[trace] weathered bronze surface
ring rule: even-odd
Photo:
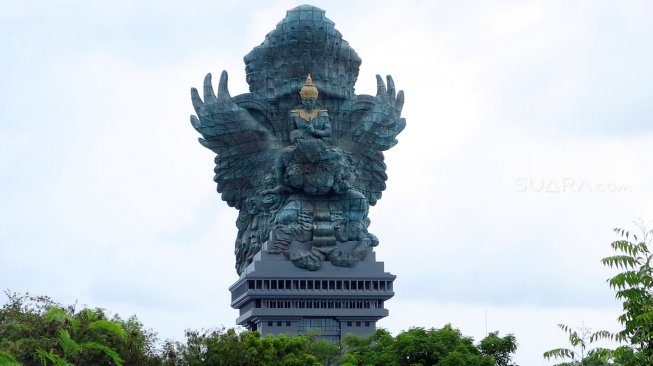
[[[396,136],[405,128],[405,120],[401,116],[404,97],[402,90],[397,93],[392,78],[388,75],[387,83],[377,74],[377,95],[355,95],[354,88],[361,60],[321,10],[312,6],[302,5],[287,12],[286,16],[267,37],[244,58],[250,93],[230,97],[227,85],[227,72],[223,71],[215,95],[210,74],[204,80],[203,99],[196,89],[192,89],[192,100],[197,116],[191,116],[191,124],[202,136],[199,143],[215,152],[215,181],[224,201],[239,211],[237,222],[238,232],[235,245],[236,270],[240,274],[267,240],[268,251],[282,253],[298,267],[317,271],[325,260],[337,266],[350,267],[362,260],[370,248],[378,244],[377,238],[368,231],[368,208],[380,199],[387,178],[383,152],[397,144]]]

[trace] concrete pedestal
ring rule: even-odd
[[[313,271],[297,268],[281,254],[268,253],[265,245],[230,289],[232,296],[231,306],[241,312],[236,323],[249,329],[259,331],[262,335],[283,333],[292,335],[317,333],[321,339],[337,342],[348,333],[367,337],[376,330],[376,321],[388,315],[388,311],[384,306],[384,302],[394,296],[393,283],[396,276],[384,271],[383,262],[377,262],[374,253],[371,249],[365,259],[351,268],[336,267],[329,262],[323,262],[321,270]]]

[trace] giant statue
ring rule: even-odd
[[[354,87],[362,61],[321,9],[303,4],[287,12],[287,16],[266,36],[265,41],[245,56],[246,78],[250,92],[232,97],[228,90],[228,74],[223,70],[215,94],[210,73],[205,77],[202,98],[194,87],[190,92],[196,115],[190,116],[193,127],[201,134],[200,143],[215,153],[215,182],[223,200],[238,210],[235,250],[237,271],[240,275],[261,249],[282,255],[298,267],[313,271],[318,270],[326,260],[339,267],[354,267],[379,241],[369,230],[368,210],[381,198],[387,178],[383,152],[397,144],[396,136],[405,128],[405,120],[400,116],[405,97],[402,91],[397,92],[392,78],[388,76],[385,82],[378,74],[376,96],[355,94]]]

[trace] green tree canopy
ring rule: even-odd
[[[512,357],[517,348],[516,338],[511,334],[502,337],[498,336],[498,332],[492,332],[478,344],[481,352],[494,358],[497,366],[515,366],[512,362]]]
[[[447,325],[440,329],[412,328],[393,337],[387,330],[379,329],[369,337],[346,336],[338,345],[322,340],[317,332],[296,336],[284,335],[263,337],[257,332],[220,328],[205,330],[186,330],[184,341],[167,340],[157,347],[155,332],[145,330],[135,316],[123,320],[118,315],[109,318],[103,309],[82,309],[77,311],[75,306],[61,306],[47,297],[7,293],[9,300],[0,310],[0,366],[74,366],[97,365],[152,366],[333,366],[337,365],[360,366],[432,366],[508,366],[517,345],[513,336],[500,337],[496,331],[476,345],[471,337],[464,336],[459,330]]]
[[[615,297],[622,302],[623,313],[617,318],[624,328],[617,332],[603,331],[591,332],[584,328],[577,330],[562,324],[558,326],[569,335],[569,344],[580,352],[567,348],[558,348],[543,353],[546,359],[558,358],[571,360],[560,364],[560,366],[575,365],[599,366],[608,365],[633,366],[653,366],[653,271],[651,267],[653,255],[649,248],[653,234],[653,230],[648,230],[640,219],[638,223],[641,232],[639,236],[621,228],[613,229],[620,238],[610,244],[616,254],[602,259],[602,264],[619,272],[607,280],[608,284],[616,293]],[[625,344],[614,349],[598,348],[586,350],[592,343],[604,339],[616,341]]]
[[[383,365],[400,366],[418,365],[425,366],[483,366],[506,365],[510,364],[498,362],[509,362],[517,346],[514,336],[510,335],[503,338],[498,337],[498,332],[492,333],[476,347],[472,338],[463,336],[461,332],[450,325],[446,325],[440,329],[432,328],[428,330],[420,327],[412,328],[399,334],[394,338],[385,330],[381,329],[368,338],[364,338],[353,336],[346,337],[343,342],[345,353],[342,358],[343,365],[365,366],[370,365],[379,366]]]
[[[135,316],[125,321],[116,315],[110,320],[102,309],[92,309],[84,308],[77,312],[74,306],[62,306],[46,296],[32,296],[28,294],[11,293],[7,291],[8,302],[0,309],[0,350],[2,354],[10,356],[17,362],[25,366],[58,365],[108,365],[143,366],[156,365],[155,348],[156,337],[153,332],[144,329]]]

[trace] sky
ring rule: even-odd
[[[620,306],[605,281],[613,272],[600,265],[600,259],[611,254],[614,226],[638,231],[633,220],[653,221],[653,170],[650,161],[653,138],[653,42],[653,3],[646,1],[317,1],[310,3],[323,9],[363,61],[356,87],[357,94],[375,94],[375,74],[390,75],[407,96],[403,111],[408,127],[398,136],[399,144],[385,154],[389,177],[383,197],[370,211],[371,230],[380,240],[376,255],[396,277],[394,298],[386,303],[391,315],[378,323],[395,334],[412,326],[439,327],[449,323],[479,341],[489,330],[515,334],[519,345],[515,360],[521,365],[552,365],[541,357],[545,350],[569,345],[557,324],[617,331]],[[185,328],[235,327],[236,310],[230,308],[229,286],[237,279],[233,254],[237,212],[219,199],[213,181],[213,153],[200,145],[188,118],[193,112],[189,88],[201,86],[205,74],[228,70],[231,96],[247,92],[243,56],[260,43],[289,10],[303,1],[47,1],[0,0],[0,224],[0,289],[50,296],[58,302],[105,308],[124,317],[134,314],[163,338],[182,340]]]

